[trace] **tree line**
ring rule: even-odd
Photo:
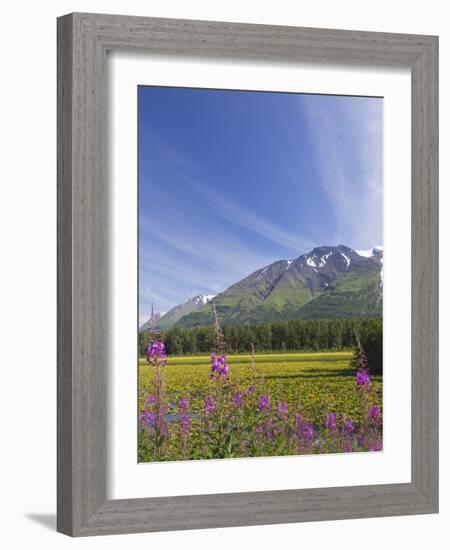
[[[227,353],[249,353],[253,344],[256,352],[276,352],[319,351],[353,349],[356,343],[355,334],[356,329],[363,346],[368,345],[381,360],[382,348],[382,319],[334,319],[332,320],[293,320],[253,325],[224,325],[222,329]],[[173,327],[161,333],[168,355],[207,353],[211,352],[213,333],[213,326],[188,328]],[[143,331],[139,336],[139,350],[141,355],[145,355],[149,334]]]

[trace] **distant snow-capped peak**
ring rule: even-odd
[[[212,300],[216,295],[214,294],[204,294],[200,295],[201,300],[202,298],[203,304],[205,304]]]
[[[366,257],[372,257],[378,255],[382,252],[383,252],[383,246],[379,245],[372,248],[364,250],[355,250],[356,253],[361,256]]]
[[[188,298],[185,302],[185,303],[189,303],[189,302],[193,303],[197,305],[201,304],[204,305],[211,301],[216,295],[214,294],[201,294],[196,296]]]
[[[325,246],[316,248],[309,253],[300,257],[308,266],[312,267],[314,271],[318,272],[318,269],[325,267],[330,257],[336,258],[336,255],[340,256],[345,262],[346,269],[349,268],[351,261],[351,255],[353,251],[343,245],[339,245],[337,246],[329,247]]]

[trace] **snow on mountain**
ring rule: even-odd
[[[351,249],[342,245],[338,245],[337,247],[331,246],[322,246],[316,248],[309,253],[302,256],[297,260],[303,261],[317,273],[324,268],[329,269],[331,265],[335,265],[337,255],[345,261],[345,269],[349,268],[351,261],[355,259],[355,252]]]
[[[365,250],[355,250],[356,253],[361,256],[366,257],[372,257],[377,255],[383,252],[383,246],[379,245],[372,248]]]
[[[196,305],[204,305],[208,303],[211,299],[215,297],[215,294],[200,294],[200,295],[188,298],[185,302],[186,303],[192,303]]]
[[[341,255],[345,260],[347,264],[347,269],[349,266],[351,261],[349,257],[343,253],[341,253]]]
[[[383,263],[383,246],[379,245],[370,249],[364,250],[357,250],[355,251],[358,255],[369,258],[374,256],[379,258],[379,259],[382,265]],[[380,271],[380,287],[382,288],[383,286],[383,265]]]
[[[204,295],[202,294],[201,296],[203,300],[203,304],[205,304],[212,300],[216,295],[214,294],[208,294]]]

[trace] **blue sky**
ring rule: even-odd
[[[140,321],[147,320],[152,301],[159,312],[164,311],[199,293],[216,294],[256,270],[276,260],[295,258],[317,246],[343,243],[357,249],[382,244],[382,99],[354,97],[141,86],[138,90],[139,110],[139,297]]]

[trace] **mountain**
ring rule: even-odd
[[[296,259],[277,261],[253,273],[215,297],[214,301],[221,322],[227,324],[251,324],[292,319],[319,319],[379,316],[382,311],[382,264],[383,250],[381,246],[358,252],[344,245],[318,247]],[[187,327],[207,325],[211,323],[211,306],[204,305],[178,319],[175,325]]]
[[[165,329],[169,328],[182,318],[187,315],[205,305],[216,295],[211,295],[201,294],[188,299],[183,303],[176,306],[160,317],[157,325],[159,329]],[[140,332],[150,329],[150,320],[140,328]]]
[[[368,257],[372,257],[374,256],[383,258],[382,257],[383,251],[383,247],[381,246],[375,246],[375,247],[365,250],[356,250],[356,253],[361,256]]]

